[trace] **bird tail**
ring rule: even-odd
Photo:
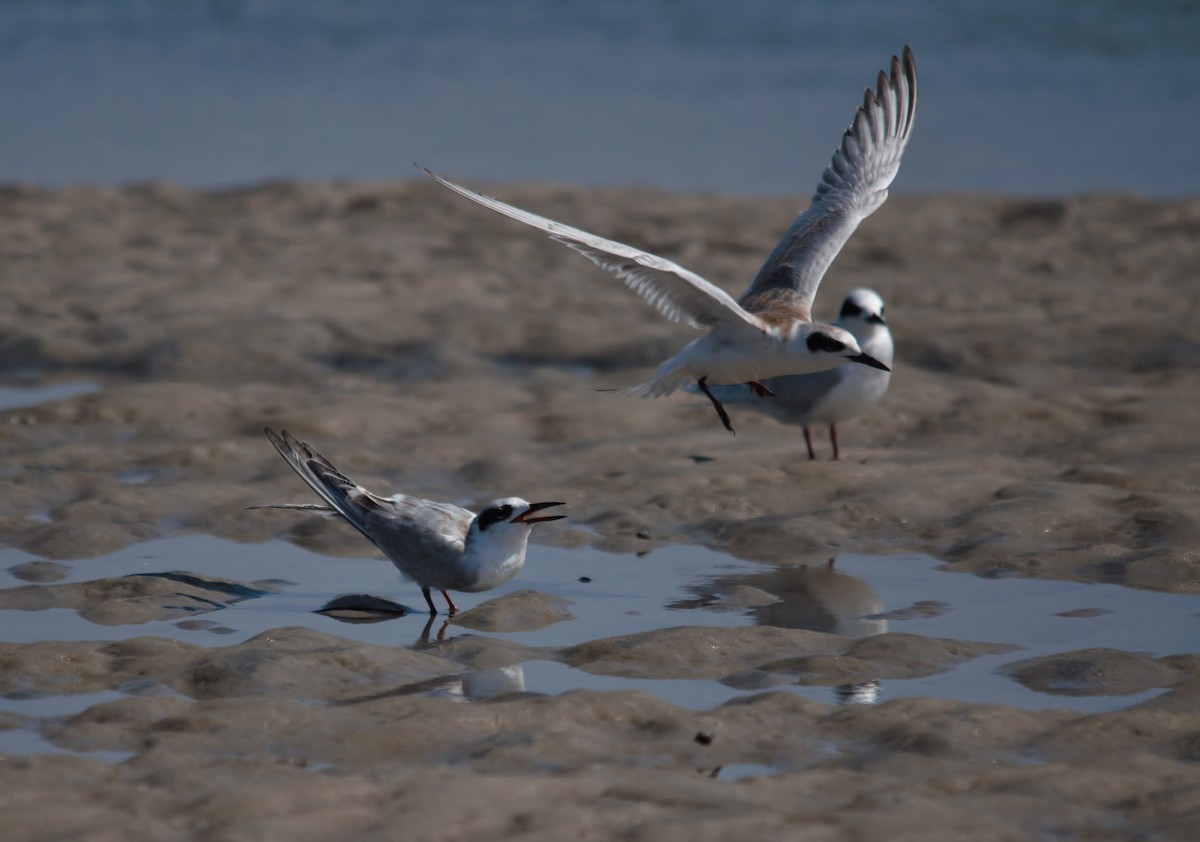
[[[664,365],[653,378],[638,384],[611,390],[619,394],[642,398],[656,398],[668,396],[687,384],[691,376],[681,369],[676,367],[668,368]]]
[[[298,503],[287,503],[285,504],[268,504],[254,505],[243,507],[247,510],[272,509],[281,509],[305,511],[332,517],[333,516],[340,516],[340,513],[331,506],[320,504]]]
[[[363,511],[369,507],[383,508],[383,502],[344,475],[325,458],[307,443],[297,439],[286,431],[277,434],[268,427],[264,431],[275,448],[304,482],[325,502],[326,506],[315,506],[313,510],[321,511],[325,508],[342,516],[369,539],[374,540],[367,530],[362,518]],[[282,508],[299,508],[304,504],[278,504]]]

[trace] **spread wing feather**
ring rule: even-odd
[[[552,238],[578,252],[599,266],[615,274],[669,319],[697,328],[725,327],[735,329],[750,329],[760,332],[768,328],[757,318],[744,310],[725,292],[698,275],[660,256],[574,228],[513,206],[447,180],[422,167],[429,177],[451,190],[485,207],[543,231]]]
[[[912,51],[905,46],[902,59],[892,56],[890,76],[880,71],[875,91],[867,88],[864,99],[818,185],[810,207],[795,219],[739,301],[744,304],[773,291],[791,291],[794,305],[809,313],[818,287],[830,264],[859,224],[886,201],[887,189],[896,175],[914,123],[917,100],[917,73]]]

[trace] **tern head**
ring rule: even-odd
[[[561,519],[566,515],[555,515],[533,516],[534,514],[547,508],[564,505],[560,502],[544,502],[530,503],[516,496],[495,500],[485,506],[471,523],[470,532],[493,541],[504,541],[508,535],[521,541],[526,540],[533,524]]]
[[[499,499],[487,504],[471,522],[465,539],[464,558],[474,569],[472,585],[460,589],[471,591],[488,590],[510,579],[524,564],[526,547],[533,524],[560,519],[565,515],[552,515],[532,516],[545,509],[565,504],[558,502],[546,502],[530,503],[520,498],[509,497]]]
[[[858,336],[858,331],[854,329],[859,323],[877,326],[886,326],[884,302],[880,295],[872,289],[866,288],[859,288],[854,290],[846,297],[838,318],[838,324],[851,330]]]
[[[835,326],[814,323],[805,336],[805,343],[810,354],[817,357],[841,358],[831,361],[831,366],[840,364],[844,361],[859,363],[884,371],[891,371],[890,367],[868,354],[864,353],[855,337],[848,331]]]

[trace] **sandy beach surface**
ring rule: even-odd
[[[1023,685],[1119,695],[1158,689],[1147,701],[1088,715],[1047,701],[1040,711],[921,697],[842,707],[768,689],[708,710],[677,706],[645,691],[501,692],[473,704],[420,690],[431,682],[520,663],[530,655],[492,630],[553,627],[571,607],[535,590],[463,596],[464,615],[439,644],[381,646],[307,628],[277,627],[232,645],[147,635],[138,628],[184,592],[213,603],[207,620],[263,582],[174,579],[97,578],[56,585],[66,570],[86,574],[90,560],[156,539],[200,533],[250,544],[276,538],[332,556],[370,556],[373,549],[342,524],[243,507],[309,498],[261,434],[267,424],[307,438],[364,485],[476,505],[503,494],[569,502],[570,520],[545,526],[535,545],[641,552],[676,544],[703,545],[783,572],[845,553],[928,553],[962,574],[1106,583],[1173,594],[1200,595],[1200,200],[1148,201],[1119,195],[1031,201],[973,196],[895,197],[860,229],[823,282],[817,314],[832,319],[846,291],[870,285],[885,297],[898,351],[891,391],[879,407],[840,428],[843,460],[830,462],[826,430],[817,431],[819,461],[809,462],[798,428],[735,409],[736,438],[724,433],[705,400],[687,394],[646,402],[598,390],[636,383],[695,334],[662,318],[610,276],[563,247],[428,184],[274,184],[223,192],[193,193],[170,186],[0,190],[0,384],[12,401],[0,415],[0,542],[20,558],[0,596],[0,701],[47,700],[45,716],[0,707],[0,730],[37,732],[48,750],[0,755],[0,806],[6,839],[234,840],[539,838],[895,840],[1194,839],[1200,831],[1200,633],[1190,655],[1088,648],[1018,665]],[[895,632],[869,637],[773,625],[733,628],[673,627],[552,646],[538,656],[597,674],[741,682],[768,673],[831,686],[943,670],[995,650],[995,627],[953,641]],[[804,201],[492,184],[504,200],[666,256],[738,293]],[[124,636],[11,642],[23,618],[54,609]],[[774,600],[767,574],[736,591],[747,610]],[[21,391],[57,387],[60,398],[19,406]],[[95,700],[56,716],[54,699]],[[415,587],[398,585],[392,595],[420,605]]]

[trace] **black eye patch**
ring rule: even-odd
[[[806,339],[807,348],[812,352],[840,353],[846,349],[846,345],[840,341],[824,333],[813,332]]]
[[[491,526],[503,521],[507,521],[511,516],[513,510],[511,505],[505,504],[485,509],[478,517],[478,522],[480,531],[484,531]]]
[[[838,318],[844,319],[849,317],[858,316],[863,313],[863,309],[850,300],[846,300],[844,303]]]

